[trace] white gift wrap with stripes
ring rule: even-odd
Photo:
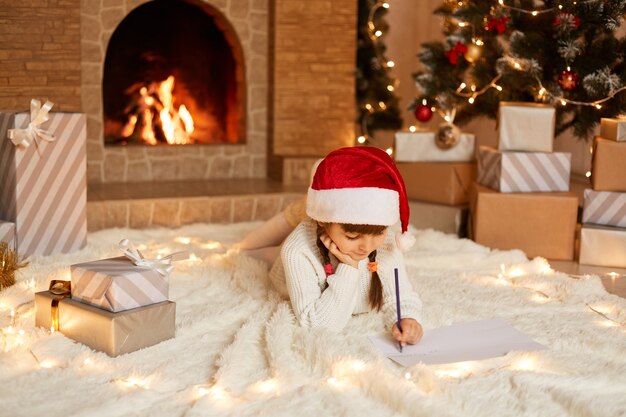
[[[620,192],[598,191],[587,189],[584,192],[584,206],[582,219],[583,223],[591,223],[595,224],[622,227],[626,228],[626,193]]]
[[[626,118],[601,118],[600,137],[620,142],[622,141],[626,141]]]
[[[626,268],[626,229],[611,227],[583,225],[581,233],[579,263],[589,265],[612,267]]]
[[[478,183],[502,192],[562,192],[569,191],[569,185],[571,165],[571,154],[558,152],[553,153],[533,152],[502,152],[482,145],[479,149],[478,168]]]
[[[153,269],[137,266],[125,256],[77,264],[71,266],[71,295],[73,299],[104,309],[114,312],[118,312],[149,305],[167,300],[169,292],[169,277],[162,275]]]
[[[498,124],[499,141],[498,142],[498,149],[504,151],[525,151],[552,152],[555,129],[555,108],[550,105],[545,105],[533,103],[501,102],[499,107]]]
[[[0,198],[0,218],[15,222],[18,251],[25,255],[45,255],[70,252],[80,249],[85,245],[87,232],[86,221],[86,119],[84,114],[76,113],[49,113],[49,121],[41,126],[56,136],[56,140],[49,142],[40,140],[26,148],[15,146],[7,137],[7,130],[13,128],[26,128],[30,121],[30,113],[13,113],[1,112],[0,117]]]
[[[466,133],[462,133],[459,138],[459,142],[453,147],[449,149],[439,149],[435,143],[435,138],[436,132],[432,131],[419,131],[417,132],[399,132],[395,134],[394,155],[395,160],[399,162],[415,162],[419,161],[438,162],[465,162],[474,160],[474,148],[475,138],[473,134]]]
[[[14,249],[15,247],[15,224],[11,222],[0,221],[0,242],[6,242],[9,246],[9,248]]]

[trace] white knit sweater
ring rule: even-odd
[[[277,290],[289,296],[295,315],[302,326],[318,326],[337,331],[343,329],[352,315],[371,311],[368,301],[372,275],[369,271],[367,258],[359,262],[358,269],[339,262],[331,253],[334,274],[327,277],[323,267],[321,255],[316,244],[317,223],[310,219],[306,219],[298,225],[285,241],[281,250],[281,258],[276,261],[269,276]],[[396,246],[393,233],[389,231],[385,240],[377,252],[378,272],[383,288],[383,312],[386,325],[390,327],[397,321],[394,268],[398,268],[402,318],[413,318],[421,322],[421,301],[408,282],[403,256]]]

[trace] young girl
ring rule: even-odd
[[[421,301],[408,282],[403,257],[398,246],[408,249],[415,239],[407,233],[409,210],[404,183],[393,161],[383,150],[370,147],[353,147],[332,151],[319,165],[307,194],[306,214],[310,217],[300,223],[285,241],[281,250],[281,258],[277,260],[270,274],[273,284],[280,292],[288,294],[297,318],[302,326],[318,326],[336,330],[343,329],[352,315],[374,310],[382,312],[394,338],[402,344],[416,344],[421,338]],[[397,322],[394,268],[398,268],[402,319],[398,329]],[[396,223],[400,218],[403,233],[397,237],[388,232],[388,227]]]

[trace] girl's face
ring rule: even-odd
[[[329,237],[337,246],[339,250],[353,259],[359,261],[366,258],[372,252],[380,247],[385,240],[388,228],[385,228],[380,234],[367,234],[352,232],[346,232],[340,224],[334,223],[323,225],[324,229]]]

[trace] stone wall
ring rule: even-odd
[[[123,18],[146,0],[82,0],[81,8],[82,92],[82,107],[87,116],[87,137],[88,179],[89,183],[189,179],[230,178],[260,178],[266,176],[268,82],[267,78],[268,58],[268,0],[207,0],[203,2],[217,8],[232,25],[242,45],[245,60],[247,95],[246,143],[233,145],[131,146],[126,147],[104,146],[102,112],[102,83],[103,65],[109,38]],[[189,0],[190,3],[202,4],[202,0]]]
[[[80,0],[22,0],[18,1],[0,0],[0,109],[27,110],[32,97],[55,102],[54,110],[63,111],[81,111],[80,75]]]

